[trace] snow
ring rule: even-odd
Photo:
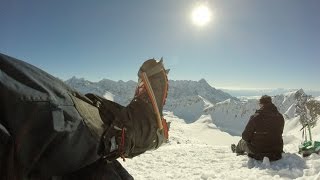
[[[262,97],[260,96],[240,96],[236,98],[240,99],[242,101],[248,101],[250,99],[259,99]]]
[[[171,100],[171,104],[172,104],[171,108],[175,115],[176,115],[183,119],[185,122],[190,123],[194,122],[197,119],[203,114],[203,111],[205,107],[213,107],[209,105],[201,96],[197,95],[198,96],[191,96],[185,97],[181,99],[181,98],[175,100]]]
[[[203,100],[204,104],[204,109],[210,108],[213,107],[213,104],[204,98],[200,96],[199,97]]]
[[[114,96],[111,92],[107,91],[106,91],[104,95],[102,96],[108,100],[113,101],[114,101]]]
[[[255,114],[254,113],[258,108],[258,100],[254,99],[249,99],[251,100],[243,101],[238,101],[228,100],[215,104],[213,108],[206,109],[205,112],[206,114],[210,114],[213,119],[214,124],[218,126],[222,130],[234,135],[240,135],[251,115]]]
[[[170,135],[170,141],[158,149],[153,151],[149,151],[139,156],[132,159],[126,159],[126,162],[121,162],[126,169],[138,180],[164,180],[162,179],[183,180],[187,179],[193,180],[230,179],[237,180],[250,179],[254,180],[259,179],[303,179],[307,180],[312,179],[320,179],[320,155],[314,154],[306,158],[302,158],[297,152],[297,146],[290,143],[299,143],[299,129],[292,125],[299,119],[296,118],[291,121],[286,121],[286,126],[291,125],[287,127],[285,134],[285,152],[282,159],[277,161],[271,162],[267,159],[263,161],[257,161],[246,156],[237,156],[230,151],[230,143],[237,143],[240,138],[239,136],[232,136],[220,130],[212,123],[212,119],[210,115],[201,116],[196,122],[190,124],[186,124],[183,119],[174,116],[172,112],[165,112],[165,118],[171,122]]]

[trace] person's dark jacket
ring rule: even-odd
[[[283,151],[283,141],[282,136],[284,125],[284,118],[279,112],[274,104],[270,103],[257,110],[255,114],[251,117],[245,129],[242,134],[242,138],[248,143],[249,148],[252,153],[248,155],[256,159],[262,159],[265,155],[271,159],[280,159]]]

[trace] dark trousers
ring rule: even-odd
[[[61,180],[132,180],[134,179],[118,161],[116,160],[112,161],[100,160],[92,164],[79,170],[76,172],[69,175],[65,175]]]
[[[244,140],[242,138],[238,143],[236,147],[236,152],[238,155],[242,155],[247,154],[248,156],[257,160],[263,160],[264,157],[268,157],[270,161],[274,161],[278,160],[282,158],[282,156],[281,152],[275,152],[259,153],[255,153],[251,150],[250,149],[250,144]]]

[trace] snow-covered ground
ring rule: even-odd
[[[138,180],[162,180],[166,179],[181,180],[189,180],[197,179],[201,180],[218,179],[230,179],[237,180],[250,179],[254,180],[259,179],[303,179],[307,180],[314,179],[320,179],[320,156],[313,153],[310,157],[304,158],[297,154],[297,150],[301,137],[301,133],[295,123],[299,123],[297,118],[290,121],[286,121],[286,126],[284,134],[285,152],[282,159],[274,162],[270,162],[266,159],[262,162],[251,159],[246,156],[237,156],[230,151],[230,143],[237,143],[240,138],[239,136],[232,136],[218,129],[212,122],[210,115],[201,116],[195,123],[188,124],[168,111],[164,117],[171,122],[170,135],[170,141],[158,149],[153,151],[149,151],[139,156],[132,159],[127,159],[126,162],[121,162],[128,171]],[[315,139],[319,139],[319,133],[316,133]],[[315,131],[320,131],[318,127]]]

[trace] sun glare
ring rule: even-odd
[[[211,18],[211,13],[210,9],[206,6],[202,5],[195,7],[192,12],[192,17],[191,15],[193,23],[198,26],[204,26],[208,24],[210,22]]]

